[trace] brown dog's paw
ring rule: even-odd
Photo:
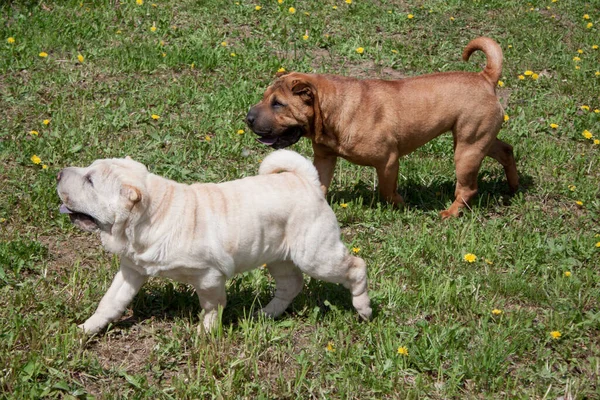
[[[440,215],[444,221],[450,218],[454,218],[459,217],[462,213],[462,211],[460,210],[453,210],[451,206],[448,210],[444,210],[440,212]]]

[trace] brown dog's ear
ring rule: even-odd
[[[283,76],[287,75],[291,73],[290,71],[285,71],[286,70],[282,71],[278,71],[276,74],[276,78],[279,78]]]
[[[314,100],[314,94],[315,92],[312,85],[308,82],[303,80],[296,79],[291,82],[291,90],[293,94],[299,96],[306,101],[310,101]]]
[[[133,204],[135,204],[140,201],[142,197],[141,192],[139,189],[133,186],[125,184],[121,188],[120,192],[121,196],[122,196],[126,198]]]

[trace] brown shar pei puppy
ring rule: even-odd
[[[481,73],[461,72],[444,72],[390,81],[369,79],[363,80],[331,75],[292,73],[280,75],[265,92],[261,101],[249,110],[246,120],[247,124],[259,137],[259,141],[277,149],[293,145],[303,136],[311,139],[314,152],[314,164],[318,171],[322,190],[326,192],[332,180],[337,157],[342,157],[356,164],[376,167],[380,193],[384,199],[395,204],[403,204],[402,198],[397,192],[397,179],[400,157],[411,152],[444,132],[451,131],[454,139],[454,156],[457,182],[454,201],[448,209],[441,212],[442,217],[458,216],[462,210],[477,193],[477,177],[483,158],[489,156],[497,160],[504,168],[511,192],[518,189],[518,175],[511,145],[497,139],[504,114],[495,92],[502,65],[502,50],[493,39],[481,37],[470,42],[462,54],[466,62],[474,51],[482,50],[487,58],[487,65]]]

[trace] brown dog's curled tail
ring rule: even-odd
[[[500,47],[493,39],[485,37],[479,37],[469,42],[463,52],[462,59],[467,62],[471,54],[477,50],[481,50],[485,53],[487,60],[487,64],[481,74],[495,87],[501,76],[503,55]]]

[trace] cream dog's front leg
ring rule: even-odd
[[[110,287],[100,302],[96,311],[92,316],[79,326],[86,334],[95,334],[104,328],[111,322],[119,318],[123,313],[143,284],[147,281],[148,277],[141,274],[128,265],[129,261],[123,258],[121,261],[120,269],[116,275]]]

